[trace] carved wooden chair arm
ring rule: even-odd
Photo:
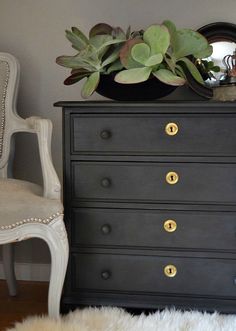
[[[25,120],[28,125],[28,127],[32,132],[37,134],[39,149],[40,158],[42,170],[44,187],[44,196],[48,198],[55,199],[60,199],[61,189],[61,185],[52,162],[51,151],[52,122],[48,119],[44,119],[37,117],[30,117]]]
[[[10,153],[10,139],[12,134],[20,132],[36,133],[38,138],[39,150],[42,172],[43,176],[44,190],[44,196],[48,198],[55,199],[60,199],[61,191],[61,187],[60,182],[57,175],[52,162],[51,151],[51,146],[52,124],[49,119],[43,119],[39,117],[30,117],[26,119],[21,118],[14,110],[9,116],[8,120],[9,124],[7,129],[5,132],[5,139],[6,143],[4,144],[5,152],[1,160],[0,165],[0,177],[7,177],[8,162],[8,158]]]
[[[60,199],[61,191],[61,185],[52,162],[51,151],[52,122],[48,119],[43,119],[39,117],[31,117],[24,119],[19,116],[16,113],[11,116],[11,123],[8,130],[7,135],[9,140],[10,136],[14,133],[21,132],[36,133],[37,135],[39,147],[39,152],[41,164],[43,178],[44,190],[44,197],[52,199]],[[3,168],[2,177],[6,177],[7,175],[6,171],[7,167],[7,162],[4,170]],[[6,146],[9,150],[10,145]]]

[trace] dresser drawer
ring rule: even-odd
[[[193,203],[216,204],[220,203],[229,204],[236,204],[236,164],[194,163],[156,163],[134,162],[82,162],[72,162],[72,176],[71,187],[73,199],[87,200],[139,202],[144,201],[152,203],[157,202]],[[177,179],[177,183],[173,184]]]
[[[236,260],[226,259],[193,258],[161,256],[148,256],[132,255],[88,254],[82,253],[80,254],[74,254],[72,263],[76,277],[73,283],[73,290],[105,291],[133,293],[150,293],[154,294],[167,293],[183,295],[212,296],[224,297],[224,296],[236,298],[236,287],[235,283],[236,275]]]
[[[212,156],[217,155],[232,156],[236,155],[236,115],[219,115],[178,115],[136,114],[132,115],[128,114],[105,114],[101,115],[91,114],[89,115],[72,115],[71,120],[71,149],[72,153],[118,154],[157,155]],[[175,126],[169,124],[171,123],[177,124],[178,132]]]
[[[217,250],[236,250],[236,213],[230,212],[168,211],[143,210],[99,209],[94,209],[79,208],[73,209],[72,216],[72,246],[95,247],[111,247],[151,249],[155,248],[180,249]]]

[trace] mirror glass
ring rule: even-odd
[[[226,68],[222,61],[225,56],[229,54],[231,54],[231,55],[235,52],[236,48],[236,44],[235,42],[225,41],[217,41],[210,44],[213,46],[213,51],[212,55],[206,60],[212,61],[215,63],[214,64],[220,67],[220,72],[218,72],[214,73],[215,79],[218,80],[222,79],[223,78],[225,74]]]
[[[208,42],[213,46],[213,52],[211,56],[206,60],[213,61],[215,65],[220,66],[220,72],[214,72],[213,74],[215,78],[209,79],[206,81],[206,85],[215,86],[219,85],[221,79],[222,81],[226,74],[226,68],[223,62],[223,58],[227,55],[233,55],[236,50],[236,25],[231,23],[225,22],[218,22],[212,23],[201,27],[198,31],[207,38]]]

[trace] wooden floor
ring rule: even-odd
[[[18,295],[15,297],[10,297],[8,293],[7,288],[5,281],[0,280],[0,331],[4,331],[8,327],[12,327],[16,321],[20,321],[24,318],[30,315],[41,315],[47,313],[47,301],[48,283],[44,282],[30,282],[22,281],[18,282]]]

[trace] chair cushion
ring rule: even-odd
[[[42,188],[35,184],[29,182],[13,179],[0,179],[0,231],[11,225],[15,226],[20,224],[30,222],[50,220],[62,213],[63,209],[62,203],[58,200],[49,199],[42,196]]]

